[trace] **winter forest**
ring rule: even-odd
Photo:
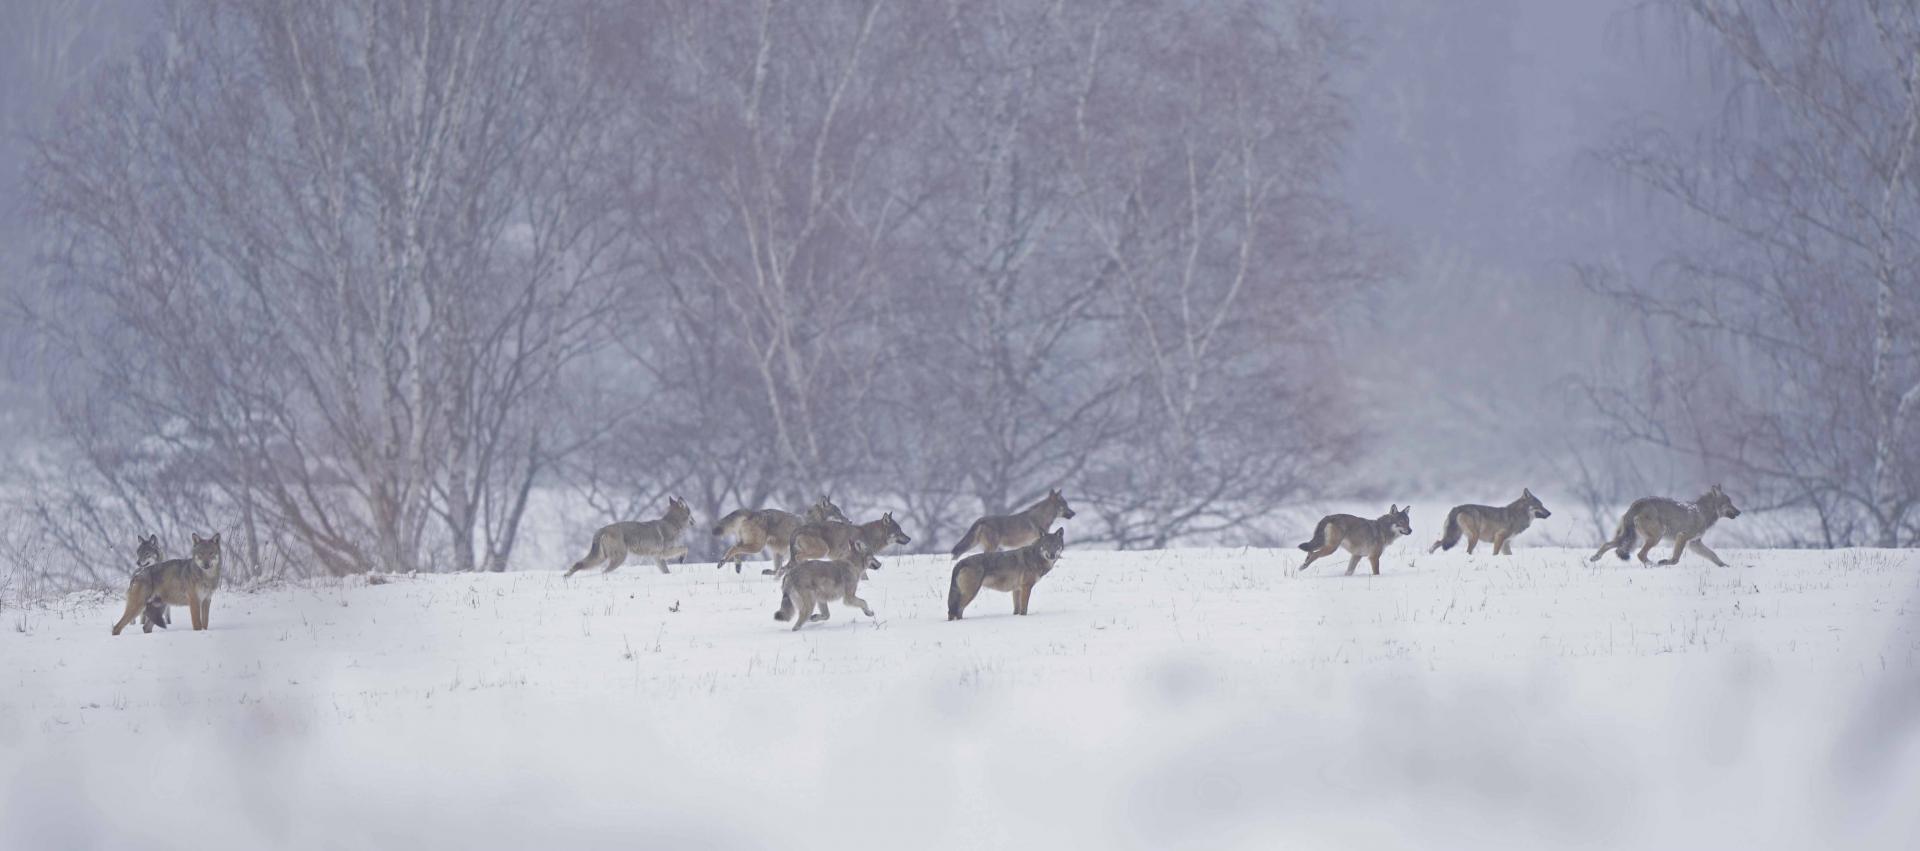
[[[1898,849],[1920,848],[1920,197],[1920,0],[0,0],[0,798],[0,848],[943,848]]]
[[[1083,505],[1077,543],[1123,548],[1269,541],[1277,508],[1333,499],[1413,498],[1529,484],[1589,510],[1593,538],[1639,492],[1722,481],[1745,497],[1773,544],[1907,546],[1920,542],[1920,14],[1905,2],[1588,4],[1556,11],[1517,3],[1060,3],[338,2],[8,2],[0,109],[8,379],[7,554],[61,587],[115,582],[119,547],[136,530],[229,527],[232,569],[255,576],[506,569],[531,515],[560,506],[583,521],[637,517],[678,493],[704,518],[738,505],[803,505],[817,494],[893,510],[930,545],[1064,484]],[[1585,65],[1538,76],[1540,37],[1580,43]]]

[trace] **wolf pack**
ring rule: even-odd
[[[882,566],[879,556],[890,547],[913,541],[889,511],[866,523],[853,523],[827,495],[799,515],[775,508],[741,508],[717,520],[711,535],[733,541],[714,565],[741,573],[746,558],[767,554],[781,595],[774,619],[792,623],[792,631],[831,618],[829,603],[838,603],[874,618],[872,607],[858,595],[860,582]],[[1058,488],[1021,512],[981,517],[970,525],[953,548],[946,617],[958,621],[983,588],[1011,594],[1014,615],[1028,615],[1033,588],[1052,571],[1065,550],[1065,528],[1054,525],[1076,515]],[[187,606],[194,631],[208,628],[213,593],[220,586],[221,537],[194,534],[187,558],[166,559],[157,535],[140,538],[123,614],[111,629],[116,636],[137,617],[144,632],[170,627],[170,607]],[[1664,541],[1673,541],[1672,553],[1657,564],[1674,565],[1689,549],[1719,567],[1727,566],[1701,539],[1719,520],[1737,518],[1741,513],[1718,483],[1691,503],[1664,497],[1646,497],[1630,504],[1612,537],[1588,559],[1596,562],[1610,549],[1624,562],[1638,544],[1637,560],[1650,566],[1649,554]],[[615,522],[594,532],[587,555],[569,567],[564,577],[598,566],[607,574],[623,565],[629,556],[653,561],[662,574],[690,553],[683,536],[694,521],[688,504],[671,496],[665,514],[656,520]],[[1323,517],[1299,549],[1308,553],[1298,571],[1342,550],[1350,555],[1345,575],[1353,575],[1364,558],[1378,576],[1384,552],[1398,539],[1412,534],[1410,508],[1395,503],[1377,519],[1337,513]],[[1464,504],[1448,511],[1441,536],[1427,551],[1450,550],[1465,539],[1468,554],[1485,542],[1493,555],[1513,555],[1512,540],[1552,513],[1528,488],[1505,506]]]

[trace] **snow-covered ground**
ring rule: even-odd
[[[667,576],[634,564],[609,577],[536,572],[320,582],[216,598],[211,633],[191,633],[183,609],[172,631],[108,636],[120,601],[95,594],[0,613],[0,848],[173,847],[978,847],[1913,848],[1920,834],[1920,551],[1723,552],[1725,570],[1691,556],[1674,569],[1585,562],[1586,551],[1518,547],[1518,557],[1423,555],[1425,537],[1395,545],[1380,576],[1343,577],[1344,558],[1296,575],[1297,550],[1072,551],[1034,593],[1031,617],[1012,618],[1010,596],[984,591],[962,623],[944,621],[947,558],[895,557],[862,588],[878,618],[844,610],[796,634],[771,618],[778,596],[771,579],[690,564]]]

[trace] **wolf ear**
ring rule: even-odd
[[[191,536],[192,542],[196,545],[203,543],[203,539],[196,533],[192,533]]]
[[[1395,514],[1399,513],[1400,509],[1397,504],[1390,504],[1389,514]]]
[[[1530,488],[1523,488],[1523,497],[1534,497],[1530,490]]]
[[[216,545],[216,546],[220,544],[221,537],[220,533],[216,532],[208,539],[208,543]]]

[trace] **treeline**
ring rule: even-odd
[[[178,0],[137,50],[102,69],[35,146],[32,187],[44,292],[29,301],[62,427],[30,497],[40,543],[91,582],[119,580],[134,531],[223,528],[235,569],[298,572],[505,568],[533,493],[563,488],[608,517],[648,516],[673,492],[707,518],[744,505],[797,506],[830,491],[855,510],[884,505],[923,543],[950,541],[971,517],[1018,507],[1059,484],[1074,491],[1077,540],[1140,547],[1230,530],[1313,487],[1311,476],[1353,452],[1358,437],[1321,346],[1330,320],[1380,276],[1376,253],[1330,186],[1348,129],[1335,72],[1352,57],[1344,33],[1316,3],[1039,3],[998,0],[810,3]]]

